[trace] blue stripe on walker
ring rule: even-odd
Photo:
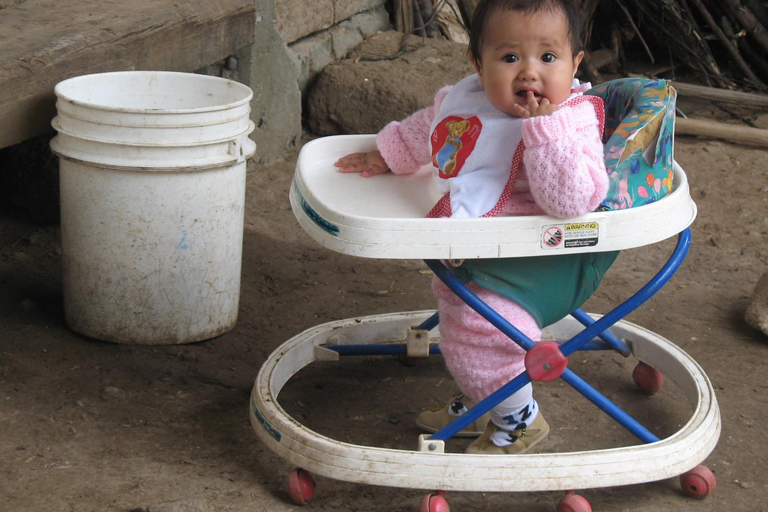
[[[298,186],[294,180],[292,188],[296,199],[307,216],[318,226],[325,231],[334,236],[338,236],[339,232],[339,227],[327,221],[320,216],[306,201],[299,190]]]
[[[274,428],[262,415],[258,409],[253,398],[251,398],[251,407],[257,419],[264,429],[273,437],[279,442],[281,441],[281,433]]]

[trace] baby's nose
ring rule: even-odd
[[[536,80],[538,76],[537,70],[535,64],[531,63],[524,63],[519,72],[519,79],[524,80]]]

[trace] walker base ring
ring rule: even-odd
[[[496,455],[474,455],[450,453],[427,453],[414,451],[353,445],[332,439],[312,431],[287,414],[277,401],[280,391],[290,377],[315,360],[316,346],[327,344],[376,344],[384,341],[405,342],[409,329],[430,317],[434,311],[420,311],[370,316],[336,321],[314,327],[290,339],[271,354],[260,370],[251,394],[250,421],[259,438],[280,457],[314,474],[338,480],[375,485],[432,490],[496,492],[564,490],[619,486],[666,479],[683,474],[699,465],[715,448],[721,429],[720,415],[712,385],[699,365],[676,345],[649,330],[625,321],[616,322],[611,331],[631,345],[636,358],[659,370],[680,387],[693,409],[692,417],[678,432],[657,442],[641,445],[598,450],[548,454]],[[544,339],[568,339],[584,327],[569,316],[544,330]]]

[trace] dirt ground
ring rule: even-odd
[[[162,510],[158,504],[183,500],[203,511],[295,511],[284,488],[288,465],[263,446],[247,421],[249,396],[257,372],[269,353],[293,335],[323,322],[356,316],[435,307],[429,288],[430,276],[422,262],[355,259],[323,249],[302,233],[289,208],[288,191],[296,156],[295,150],[276,163],[249,167],[240,315],[238,325],[228,334],[205,342],[173,346],[118,345],[84,338],[63,325],[58,226],[39,226],[5,215],[0,218],[0,499],[0,509],[17,512]],[[702,502],[683,496],[675,479],[621,488],[583,490],[596,511],[768,511],[768,487],[765,468],[768,450],[768,337],[746,325],[742,317],[757,279],[768,269],[767,151],[722,142],[678,137],[675,157],[687,172],[699,210],[689,257],[667,286],[629,319],[668,338],[692,355],[706,371],[715,388],[722,415],[722,436],[706,463],[717,476],[717,491]],[[343,441],[411,449],[419,432],[412,421],[421,409],[449,396],[455,390],[438,356],[410,368],[391,357],[365,357],[314,365],[286,386],[280,399],[288,411],[309,427]],[[592,352],[573,355],[570,366],[662,437],[673,433],[691,414],[690,408],[673,384],[649,399],[631,385],[632,361]],[[539,385],[536,391],[553,432],[541,446],[543,452],[635,444],[636,440],[560,382]],[[317,496],[307,510],[415,511],[423,491],[366,486],[317,478]],[[584,310],[603,313],[640,287],[660,268],[675,243],[671,241],[623,253]],[[453,511],[515,510],[554,511],[560,493],[449,493]],[[448,450],[461,451],[466,441],[450,441]],[[765,114],[755,121],[765,126]]]

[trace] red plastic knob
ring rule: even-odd
[[[531,379],[535,381],[541,381],[546,382],[551,381],[559,377],[567,367],[567,359],[560,350],[560,345],[551,341],[537,343],[527,352],[525,359],[525,367]]]

